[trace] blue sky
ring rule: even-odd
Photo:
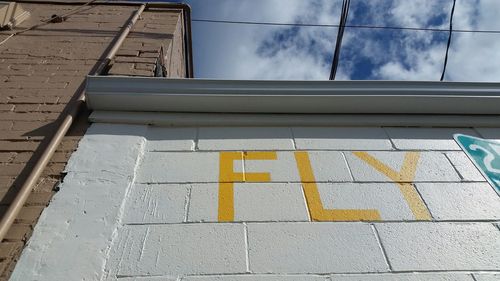
[[[193,39],[195,74],[197,78],[300,80],[328,80],[337,28],[247,25],[193,22]],[[345,32],[337,77],[338,80],[440,80],[448,33],[443,32],[380,30],[347,28]],[[206,19],[267,22],[337,24],[342,0],[189,0],[193,19]],[[352,0],[348,24],[442,28],[447,29],[452,0]],[[454,33],[450,50],[446,80],[451,81],[500,81],[500,34],[484,34]],[[454,29],[500,29],[496,11],[500,11],[500,0],[457,0],[454,22]]]

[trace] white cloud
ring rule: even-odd
[[[194,23],[196,74],[204,77],[234,79],[317,79],[324,80],[328,78],[337,28],[305,27],[301,28]],[[350,79],[360,77],[364,79],[408,80],[438,80],[441,74],[448,32],[370,30],[348,28],[344,36],[338,79]],[[193,12],[196,18],[207,18],[278,22],[337,23],[342,0],[193,0]],[[352,0],[349,22],[358,24],[442,28],[447,29],[452,0],[372,0],[368,1]],[[446,80],[463,81],[500,81],[500,34],[472,34],[454,33],[449,58]],[[500,10],[500,0],[457,0],[454,22],[455,29],[499,29],[497,15]]]
[[[329,28],[305,27],[301,28],[268,26],[260,26],[209,24],[204,23],[200,25],[195,25],[195,48],[202,48],[195,60],[199,69],[197,73],[205,77],[210,77],[234,79],[280,79],[284,80],[303,79],[314,79],[323,80],[329,77],[330,63],[325,58],[333,52],[333,42],[336,35],[336,28]],[[231,1],[227,0],[218,2],[224,8],[216,14],[210,16],[220,19],[226,19],[279,22],[302,22],[307,23],[328,22],[336,22],[338,18],[338,12],[339,1],[324,0],[318,1],[289,0],[243,1]],[[315,44],[311,45],[314,40]]]

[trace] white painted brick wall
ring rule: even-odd
[[[60,187],[61,191],[55,194],[49,206],[43,212],[10,280],[67,280],[69,276],[75,280],[99,280],[104,274],[103,269],[108,259],[112,241],[121,225],[122,206],[130,187],[133,183],[135,172],[145,146],[144,134],[147,126],[95,124],[87,132],[79,144],[79,149],[73,155],[66,168],[67,175]]]
[[[149,225],[125,226],[121,232],[109,264],[117,268],[117,274],[125,276],[164,275],[229,273],[243,273],[247,272],[246,257],[245,233],[243,224],[176,224],[174,225]]]
[[[453,135],[458,133],[473,136],[477,136],[476,132],[472,129],[454,128],[396,128],[386,127],[385,129],[397,149],[404,150],[460,150],[460,148],[453,139]]]
[[[390,140],[385,132],[382,128],[372,128],[354,127],[350,128],[344,127],[297,127],[292,129],[296,144],[298,150],[393,150]]]
[[[245,127],[169,128],[128,125],[93,124],[67,166],[68,175],[51,205],[44,212],[11,280],[64,280],[68,276],[90,280],[258,281],[355,281],[380,280],[483,281],[500,280],[500,197],[453,141],[454,132],[500,139],[500,130],[496,128],[389,128],[327,127],[273,128]],[[361,222],[359,218],[346,221],[344,214],[341,222],[312,222],[311,208],[325,212],[336,210],[377,210],[381,219]],[[242,173],[247,181],[235,180],[229,197],[233,200],[234,217],[228,222],[219,222],[219,197],[221,176]],[[409,168],[402,170],[405,156],[419,154],[414,178]],[[232,167],[221,165],[221,152],[241,154],[232,161]],[[395,180],[389,176],[390,172],[403,175]],[[415,206],[421,208],[418,219],[415,214]],[[274,155],[276,159],[256,160]],[[307,153],[308,163],[304,162],[303,153]],[[255,173],[261,174],[255,181]]]
[[[149,151],[187,151],[194,150],[197,133],[197,128],[167,128],[161,127],[149,126],[146,133],[147,143],[146,149]]]
[[[412,273],[405,273],[401,274],[375,274],[340,276],[332,276],[330,280],[333,281],[475,281],[469,273],[469,275],[462,273],[445,274],[433,273],[423,273],[418,274]]]
[[[258,273],[320,273],[343,272],[370,272],[387,271],[388,267],[371,226],[366,224],[328,223],[264,223],[262,224],[248,224],[249,263],[251,272]]]
[[[497,257],[500,253],[500,234],[493,224],[487,223],[422,223],[382,223],[375,226],[380,236],[381,241],[393,270],[400,271],[459,270],[498,270],[500,266],[500,261]]]
[[[309,219],[307,208],[305,203],[300,184],[268,183],[236,183],[234,186],[234,199],[235,221],[308,221]],[[213,184],[208,184],[204,185],[193,185],[189,205],[188,220],[195,222],[205,221],[212,222],[218,222],[218,187]]]
[[[326,281],[328,277],[322,276],[300,275],[273,276],[271,275],[265,275],[253,274],[244,276],[240,275],[220,276],[203,276],[187,277],[180,279],[183,281],[258,281],[262,280],[267,281]]]
[[[417,183],[416,185],[418,190],[434,218],[438,220],[500,220],[500,198],[488,183]]]
[[[416,182],[453,182],[460,181],[460,178],[456,171],[447,159],[443,153],[437,152],[421,152],[420,155],[414,180]],[[364,182],[389,182],[392,180],[352,153],[346,153],[347,161],[352,172],[355,181]],[[367,151],[368,154],[376,158],[381,162],[397,172],[401,171],[402,165],[406,152],[393,152]],[[402,181],[408,181],[403,179]]]
[[[289,128],[281,127],[277,128],[267,127],[213,127],[209,128],[199,128],[199,135],[198,148],[201,150],[214,150],[218,151],[227,150],[292,150],[294,149],[291,131]]]
[[[126,201],[125,209],[123,217],[123,223],[130,224],[155,223],[181,223],[185,220],[186,214],[186,207],[188,202],[188,198],[191,187],[190,185],[168,184],[135,184],[132,189]]]
[[[193,183],[218,182],[219,176],[219,153],[213,152],[167,152],[163,153],[157,152],[146,152],[141,166],[138,172],[137,182],[142,183]],[[242,171],[243,161],[234,161],[235,171]]]
[[[500,274],[474,274],[474,277],[476,281],[496,281],[500,280]]]
[[[318,184],[318,188],[321,196],[324,207],[328,209],[374,209],[380,212],[381,220],[398,221],[414,220],[414,216],[397,185],[392,183],[333,183],[331,184]]]
[[[449,159],[451,163],[458,172],[461,177],[463,181],[485,181],[485,179],[464,152],[460,151],[454,152],[446,152],[445,155]]]

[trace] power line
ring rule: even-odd
[[[230,24],[253,25],[283,26],[311,27],[320,27],[333,28],[337,28],[340,26],[337,24],[325,24],[303,23],[289,23],[267,22],[243,21],[224,20],[202,19],[192,19],[192,22],[218,23],[223,24]],[[373,29],[405,30],[422,31],[445,32],[449,32],[449,29],[432,28],[412,27],[383,26],[371,25],[354,25],[345,25],[346,28]],[[500,30],[474,30],[460,29],[456,29],[452,32],[459,33],[477,33],[496,34],[500,34]]]
[[[51,23],[61,22],[66,20],[66,18],[72,15],[77,13],[82,9],[87,6],[97,1],[98,0],[91,0],[77,7],[62,15],[54,15],[49,19],[45,20],[40,23],[29,27],[13,33],[6,37],[4,40],[0,41],[0,45],[4,44],[6,42],[13,37],[22,33],[47,25]]]
[[[347,22],[350,4],[350,0],[343,0],[342,11],[341,13],[339,26],[337,35],[336,40],[335,48],[332,63],[329,80],[335,80],[336,73],[339,61],[341,46],[342,41],[346,22]]]
[[[449,33],[446,50],[443,67],[442,74],[440,80],[441,81],[445,80],[444,79],[445,74],[447,65],[449,49],[450,47],[452,37],[453,27],[452,22],[453,24],[453,19],[456,2],[456,0],[453,0],[453,3],[450,16],[449,27]]]

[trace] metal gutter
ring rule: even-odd
[[[94,110],[114,111],[228,113],[291,113],[356,114],[465,114],[471,115],[500,114],[500,83],[445,82],[409,81],[254,81],[152,78],[140,77],[100,76],[102,77],[88,77],[86,93],[89,107]]]

